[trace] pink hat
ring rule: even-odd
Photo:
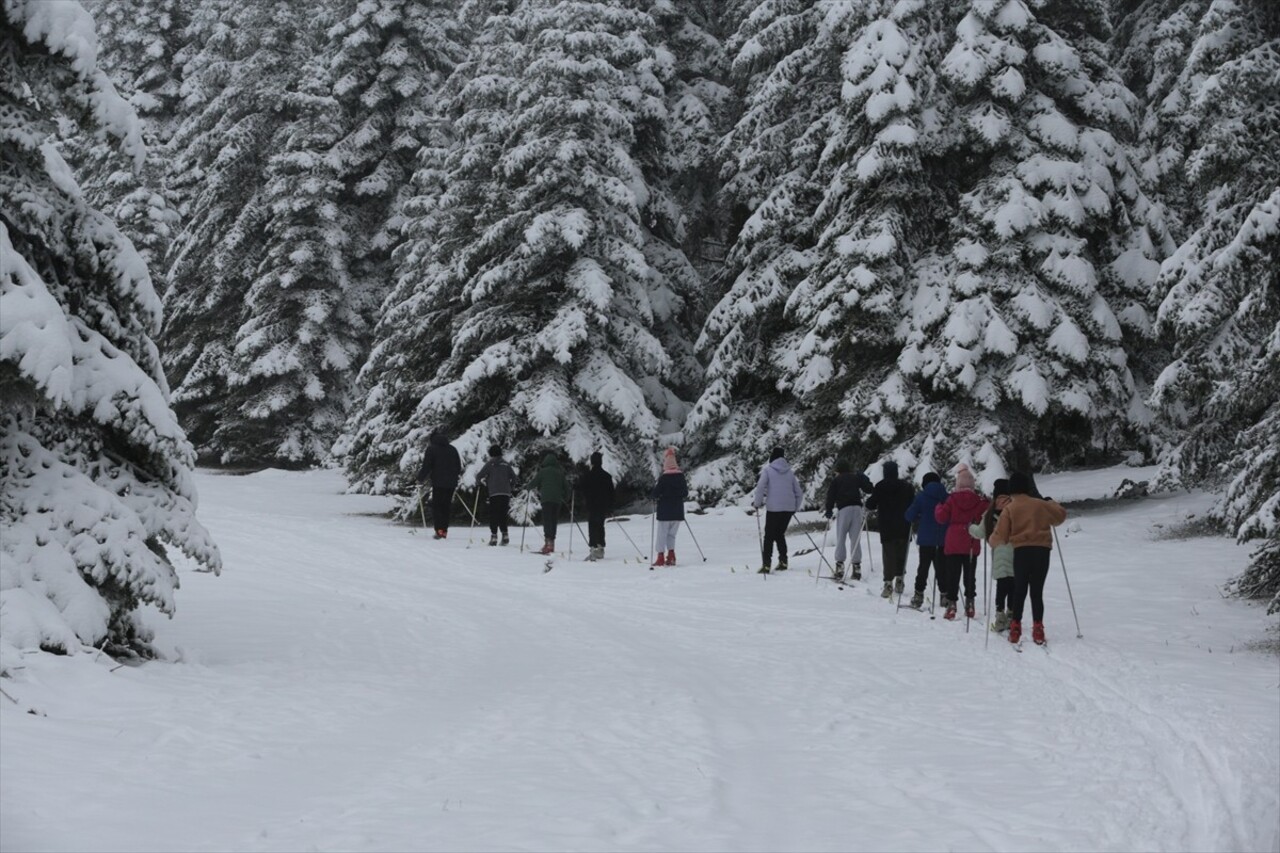
[[[663,462],[663,473],[678,473],[680,470],[677,463],[675,451],[673,447],[669,447],[664,451]]]
[[[975,487],[975,478],[973,473],[966,464],[961,463],[956,470],[955,474],[956,488],[959,490],[973,490]]]

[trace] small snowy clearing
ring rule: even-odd
[[[0,687],[0,847],[4,850],[1280,850],[1280,668],[1276,656],[1244,648],[1265,635],[1263,607],[1221,598],[1218,587],[1244,565],[1248,551],[1225,538],[1154,539],[1211,505],[1207,494],[1164,495],[1073,514],[1060,534],[1084,637],[1078,640],[1056,553],[1047,594],[1049,649],[1014,650],[997,634],[984,650],[983,624],[949,623],[881,600],[878,576],[845,589],[815,578],[819,555],[796,556],[788,574],[757,576],[756,521],[736,507],[690,517],[707,563],[682,529],[677,568],[649,571],[613,524],[605,563],[589,564],[576,530],[573,561],[559,556],[546,574],[542,558],[497,546],[458,526],[443,543],[381,518],[385,500],[345,494],[339,473],[269,471],[245,477],[199,473],[200,516],[223,550],[223,577],[183,571],[176,619],[152,618],[168,661],[123,667],[91,651],[68,657],[32,653]],[[1105,497],[1127,473],[1043,477],[1040,488],[1058,498]],[[636,515],[625,528],[645,548],[650,522]],[[793,532],[792,551],[810,543]]]

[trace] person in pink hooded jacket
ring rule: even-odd
[[[965,581],[965,611],[968,618],[975,617],[976,577],[977,557],[981,549],[981,542],[970,535],[969,525],[980,520],[991,502],[976,492],[974,475],[967,465],[961,463],[955,473],[956,485],[946,501],[935,508],[936,522],[947,525],[944,543],[944,570],[939,580],[945,611],[944,618],[951,620],[956,618],[960,581],[962,573]]]

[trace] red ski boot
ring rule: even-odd
[[[676,566],[676,556],[674,550],[668,550],[666,558],[666,562],[667,566]]]
[[[1039,621],[1033,622],[1032,637],[1035,644],[1039,645],[1043,645],[1047,642],[1044,629],[1043,623]]]
[[[651,567],[662,567],[666,565],[666,560],[665,555],[660,550],[657,554],[656,558]]]
[[[1013,644],[1019,643],[1021,636],[1021,624],[1020,620],[1014,620],[1010,622],[1009,629],[1009,642]]]
[[[946,608],[944,614],[944,619],[949,620],[954,620],[957,615],[957,610],[956,601],[948,599],[946,604]]]

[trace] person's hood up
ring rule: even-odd
[[[541,464],[541,468],[560,468],[561,466],[558,458],[556,454],[549,451],[544,457]]]
[[[940,482],[935,481],[928,483],[920,492],[936,504],[944,503],[948,497],[948,493],[944,485]]]
[[[883,463],[882,469],[883,473],[884,480],[897,480],[899,477],[899,469],[896,461],[890,460]]]
[[[970,490],[951,492],[950,499],[956,507],[963,511],[972,511],[982,504],[984,499],[975,492]]]
[[[429,438],[429,443],[438,446],[443,446],[447,444],[446,436],[441,432],[432,432]]]
[[[780,457],[768,463],[768,467],[782,475],[791,471],[791,467],[785,457]]]

